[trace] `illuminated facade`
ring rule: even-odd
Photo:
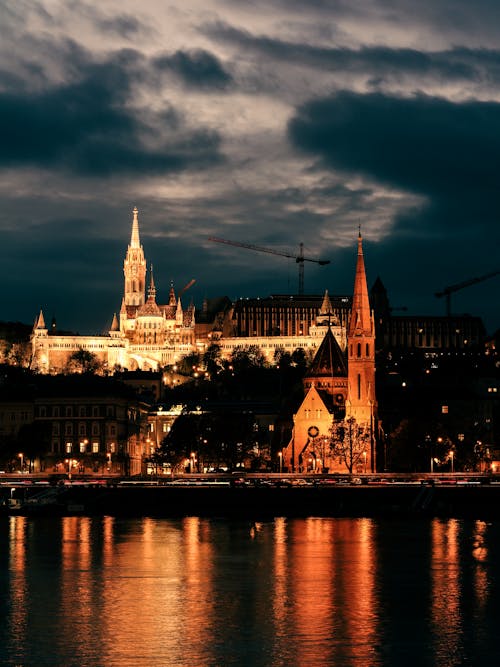
[[[294,352],[298,347],[314,355],[329,325],[341,348],[346,346],[346,329],[350,306],[350,297],[329,297],[327,290],[323,296],[277,295],[263,299],[240,300],[230,306],[211,321],[203,321],[203,311],[200,324],[196,323],[194,304],[183,309],[180,298],[170,284],[167,304],[157,303],[157,295],[152,266],[148,275],[146,258],[140,239],[138,212],[136,207],[133,212],[132,229],[123,267],[124,287],[120,311],[113,316],[111,327],[107,335],[95,336],[60,334],[53,328],[47,327],[42,310],[36,318],[31,337],[31,368],[43,374],[65,372],[72,357],[77,352],[90,354],[108,374],[122,369],[151,371],[173,365],[187,355],[197,352],[203,353],[210,344],[218,344],[222,358],[229,358],[236,349],[254,345],[259,347],[268,362],[273,363],[276,351]]]
[[[320,472],[327,469],[331,472],[346,472],[351,463],[353,472],[375,471],[374,445],[377,417],[377,406],[375,394],[375,338],[374,317],[369,302],[361,234],[358,239],[358,251],[351,312],[347,330],[347,343],[342,348],[329,327],[304,379],[305,398],[294,417],[294,426],[291,440],[283,454],[284,465],[290,470],[302,472],[307,471]],[[333,454],[330,445],[332,438],[331,428],[334,420],[342,425],[344,440],[344,451]]]
[[[195,310],[193,304],[183,309],[180,298],[175,295],[174,286],[170,285],[168,304],[157,304],[152,267],[150,272],[149,285],[146,299],[146,261],[139,233],[138,211],[136,207],[133,212],[132,232],[124,263],[124,290],[119,318],[115,314],[108,336],[59,335],[47,328],[42,311],[36,319],[31,339],[32,347],[31,367],[41,373],[61,372],[65,370],[72,354],[79,351],[90,352],[110,373],[119,368],[148,370],[161,368],[174,362],[195,350]]]

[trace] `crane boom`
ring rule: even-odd
[[[303,243],[300,243],[299,250],[299,254],[295,254],[288,252],[252,244],[234,241],[211,236],[207,238],[210,241],[228,245],[252,250],[289,258],[294,259],[299,266],[299,285],[298,294],[304,294],[304,261],[312,262],[322,266],[330,263],[330,260],[322,260],[313,258],[305,257],[303,253]]]
[[[451,316],[451,294],[467,287],[478,283],[500,274],[500,270],[495,270],[497,271],[490,272],[481,276],[471,278],[471,279],[445,287],[442,291],[436,292],[435,295],[437,298],[446,297],[446,302],[447,316]]]
[[[178,294],[178,296],[179,298],[196,282],[196,279],[191,279],[180,291]]]

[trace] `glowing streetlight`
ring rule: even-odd
[[[367,468],[367,450],[363,451],[364,467],[364,474],[366,474]]]
[[[278,452],[279,464],[279,472],[281,475],[282,471],[283,455],[282,451],[280,451]]]
[[[23,453],[19,453],[18,456],[20,460],[20,470],[22,473],[24,466],[24,457]]]

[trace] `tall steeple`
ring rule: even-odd
[[[151,263],[150,270],[150,284],[148,290],[148,298],[155,300],[156,298],[156,289],[154,281],[153,270],[153,266]]]
[[[145,299],[146,260],[145,260],[143,248],[140,242],[139,230],[138,213],[137,206],[133,211],[133,217],[131,239],[128,247],[124,264],[124,276],[125,280],[124,295],[124,301],[126,306],[143,306]]]
[[[351,336],[363,334],[367,335],[373,335],[373,322],[368,293],[361,232],[359,232],[358,239],[358,250],[351,314],[348,335]]]
[[[169,300],[168,304],[171,306],[175,306],[177,302],[177,300],[175,294],[174,285],[172,280],[170,284],[169,296]]]
[[[377,406],[375,392],[375,337],[374,316],[370,308],[363,251],[361,231],[359,232],[356,270],[354,284],[351,314],[348,329],[348,377],[349,387],[346,417],[353,417],[359,424],[369,428],[372,434],[370,452],[367,452],[369,469],[375,471],[374,446],[374,437],[377,412]]]

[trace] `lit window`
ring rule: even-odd
[[[442,414],[448,414],[448,407],[447,405],[443,405],[442,408]]]

